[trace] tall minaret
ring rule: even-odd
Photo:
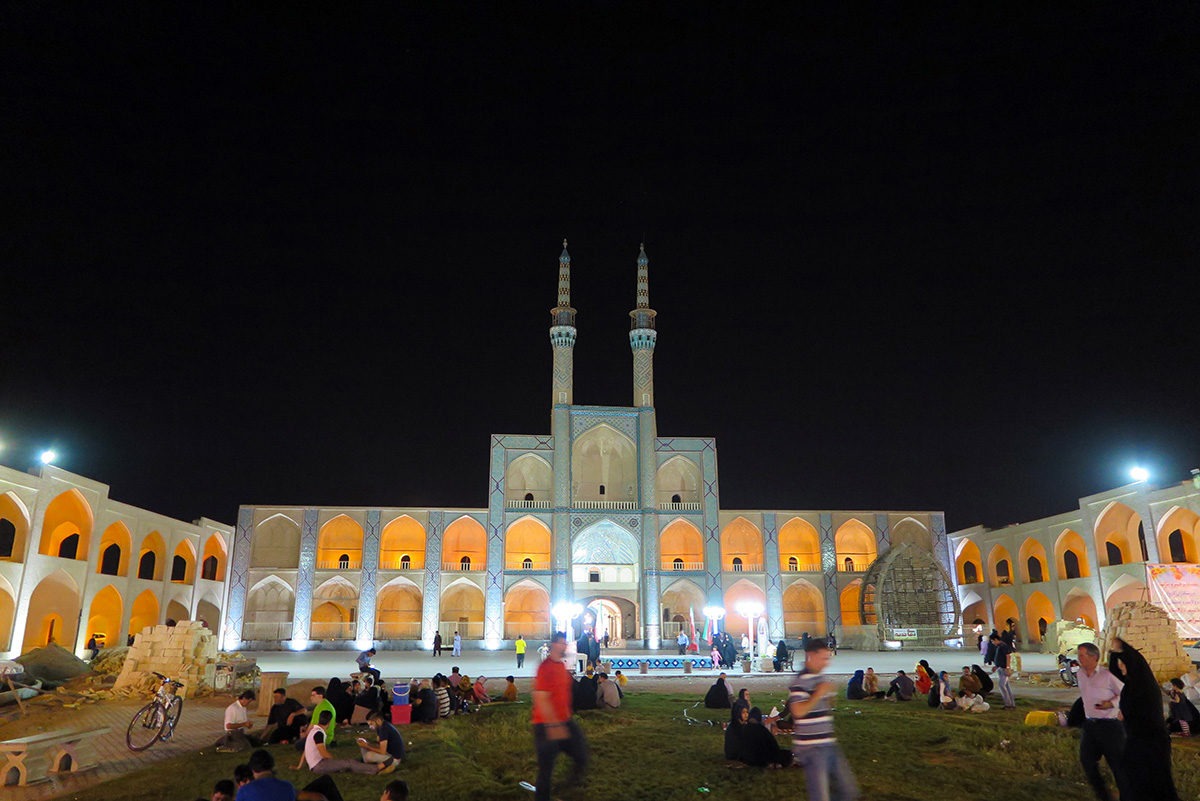
[[[633,403],[635,407],[654,407],[653,382],[653,353],[656,341],[655,320],[656,313],[649,305],[648,274],[648,258],[642,244],[640,248],[637,264],[637,287],[636,308],[630,312],[631,326],[629,337],[633,355],[633,376],[634,382]]]
[[[573,348],[576,338],[575,318],[576,310],[570,306],[570,257],[567,249],[567,242],[564,238],[562,252],[559,259],[558,305],[551,310],[552,324],[549,331],[553,354],[552,406],[573,404]]]

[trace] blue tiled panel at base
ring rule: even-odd
[[[711,657],[697,656],[693,657],[685,656],[673,656],[671,657],[612,657],[601,660],[610,662],[614,669],[639,669],[640,663],[648,663],[650,668],[657,668],[682,670],[684,661],[692,662],[693,668],[706,669],[712,669],[713,665]]]

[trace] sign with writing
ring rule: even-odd
[[[894,628],[892,630],[894,639],[899,640],[916,640],[918,637],[917,629],[913,628]]]
[[[1178,635],[1182,638],[1200,638],[1200,565],[1190,564],[1147,564],[1147,571],[1151,602],[1166,611],[1172,620],[1176,622]]]

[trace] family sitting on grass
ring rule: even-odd
[[[275,761],[269,750],[259,749],[251,753],[248,763],[235,767],[233,779],[222,779],[215,783],[211,801],[266,801],[345,801],[330,776],[324,775],[299,790],[291,783],[274,777]],[[407,801],[409,796],[407,783],[402,780],[393,780],[383,788],[379,801]]]
[[[994,687],[993,680],[977,665],[963,666],[955,687],[947,671],[935,672],[926,660],[920,660],[915,670],[916,680],[900,669],[890,683],[886,692],[879,690],[879,679],[872,667],[856,671],[849,680],[846,689],[847,700],[868,700],[909,701],[918,696],[924,696],[929,707],[978,713],[988,711],[990,706],[985,699]]]

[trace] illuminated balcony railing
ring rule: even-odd
[[[763,563],[736,562],[731,563],[726,563],[722,568],[727,572],[763,572]]]
[[[700,511],[702,508],[702,504],[698,502],[670,502],[668,503],[660,503],[659,508],[663,510],[688,511]]]
[[[704,571],[704,561],[668,561],[664,560],[662,564],[662,570],[677,571]]]
[[[550,622],[527,622],[523,623],[506,621],[504,639],[514,640],[520,634],[526,641],[548,639],[551,633]]]
[[[547,561],[519,560],[521,561],[511,561],[506,563],[506,570],[514,571],[529,570],[542,571],[551,569],[551,563]]]
[[[637,503],[634,501],[590,501],[578,500],[574,502],[575,508],[584,509],[605,509],[628,510],[637,510]]]
[[[313,622],[311,626],[310,639],[352,639],[356,637],[357,623],[353,622]]]
[[[484,625],[483,621],[463,623],[443,621],[439,623],[438,630],[442,634],[443,648],[449,650],[453,644],[453,636],[456,630],[465,639],[483,639]]]
[[[797,562],[796,564],[786,563],[783,568],[784,572],[822,572],[822,568],[819,562],[813,563]]]
[[[241,638],[247,640],[278,641],[291,639],[293,627],[291,620],[284,622],[244,622]]]
[[[380,557],[380,569],[387,570],[423,570],[425,566],[425,553],[419,553],[391,551],[383,551]],[[409,557],[407,565],[403,560],[405,556]]]
[[[454,562],[442,562],[442,570],[446,572],[479,572],[485,569],[485,561],[483,558],[465,563],[460,561]]]
[[[837,572],[850,573],[856,573],[865,572],[871,562],[864,557],[860,559],[854,559],[848,563],[844,558],[837,562]]]
[[[412,622],[380,622],[376,624],[374,636],[378,639],[421,639],[422,625],[420,621]]]
[[[552,508],[552,500],[535,500],[513,499],[507,499],[505,504],[506,508],[532,508],[543,509]]]
[[[318,559],[316,566],[317,569],[326,570],[357,570],[361,569],[361,556],[355,555],[345,560],[339,557],[333,558]]]

